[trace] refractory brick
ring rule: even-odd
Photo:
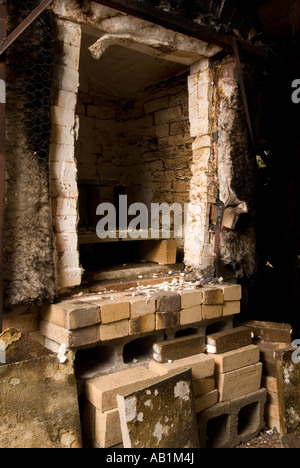
[[[218,387],[220,395],[220,402],[229,400],[243,396],[249,393],[252,393],[256,391],[261,387],[262,371],[262,367],[263,367],[261,363],[257,363],[257,364],[223,374],[216,374],[217,382]]]
[[[155,361],[162,363],[166,363],[170,360],[174,361],[180,359],[195,355],[200,354],[205,352],[206,348],[205,336],[202,333],[166,341],[154,344],[153,348],[154,354],[153,356]]]
[[[150,361],[149,365],[149,369],[159,375],[165,375],[169,373],[183,370],[187,368],[192,368],[193,380],[197,380],[213,376],[214,372],[214,359],[210,356],[203,354],[197,355],[186,358],[177,360],[172,363],[168,363],[162,364],[154,361]]]
[[[244,346],[248,346],[252,344],[252,339],[251,330],[246,327],[238,327],[231,330],[227,330],[207,336],[207,349],[209,353],[214,354],[221,354],[240,348]]]

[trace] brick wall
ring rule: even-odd
[[[80,127],[79,138],[76,144],[76,157],[78,165],[78,179],[115,180],[126,188],[129,204],[136,202],[143,202],[150,208],[151,203],[185,203],[189,201],[192,158],[192,147],[193,139],[190,134],[188,103],[187,76],[184,75],[140,92],[128,99],[117,101],[101,96],[101,91],[96,89],[92,83],[84,83],[79,93],[77,111]],[[113,186],[101,187],[99,202],[113,202]],[[183,242],[178,244],[183,250]]]
[[[80,284],[82,271],[79,264],[77,232],[78,216],[77,204],[78,200],[77,167],[75,160],[75,148],[76,126],[75,109],[77,101],[77,94],[79,83],[79,73],[78,68],[79,64],[81,37],[81,27],[71,22],[56,20],[56,58],[54,66],[53,77],[52,125],[50,155],[52,212],[56,246],[56,263],[57,283],[58,287],[73,286]]]

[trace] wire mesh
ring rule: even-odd
[[[15,128],[9,128],[8,131],[15,131],[16,144],[18,144],[18,130],[25,132],[25,138],[28,149],[36,159],[43,164],[44,169],[49,173],[49,156],[51,125],[51,88],[54,44],[53,39],[51,11],[46,10],[29,26],[7,51],[7,89],[8,111],[11,110],[16,115]],[[8,12],[8,34],[15,29],[39,4],[40,0],[8,0],[7,4]]]

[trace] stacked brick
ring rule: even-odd
[[[278,386],[278,382],[285,378],[282,374],[282,366],[278,366],[280,353],[284,350],[290,349],[292,345],[292,330],[290,324],[255,321],[249,321],[242,324],[250,329],[254,337],[254,341],[260,350],[261,357],[261,361],[263,365],[263,384],[267,391],[267,403],[265,409],[265,419],[267,427],[284,435],[285,429],[283,422],[285,418],[285,410],[284,405],[280,404],[280,401],[284,400],[284,395],[282,395],[282,389]]]
[[[264,409],[266,398],[266,389],[261,389],[262,367],[260,360],[260,351],[258,346],[252,345],[252,337],[251,330],[246,327],[240,327],[207,336],[207,353],[215,359],[215,376],[219,397],[218,404],[204,411],[199,417],[199,430],[201,447],[218,448],[232,448],[255,437],[264,426]]]
[[[153,333],[158,331],[179,329],[191,326],[205,331],[206,327],[215,321],[224,321],[225,326],[229,323],[232,316],[240,312],[240,289],[238,285],[217,287],[211,286],[198,289],[186,289],[182,288],[172,292],[166,292],[156,291],[156,293],[132,296],[132,293],[114,293],[109,296],[90,295],[72,300],[66,300],[56,304],[42,306],[40,331],[46,339],[46,346],[55,351],[62,345],[74,350],[84,347],[91,347],[114,340]]]
[[[169,339],[156,342],[153,346],[153,359],[145,366],[132,367],[119,371],[87,380],[84,387],[85,402],[84,419],[84,432],[87,446],[107,448],[122,444],[121,427],[117,403],[117,395],[124,395],[146,388],[164,378],[189,368],[192,372],[195,401],[195,410],[198,418],[201,446],[218,448],[227,447],[234,447],[256,436],[264,425],[264,408],[266,397],[266,391],[260,388],[261,382],[262,365],[259,361],[259,347],[252,345],[252,331],[246,327],[232,328],[232,324],[224,330],[208,336],[205,329],[220,319],[228,318],[225,311],[238,312],[241,295],[241,287],[232,286],[209,287],[166,294],[158,293],[155,299],[134,297],[126,308],[123,302],[100,303],[100,322],[96,326],[120,329],[120,324],[127,322],[129,332],[135,334],[142,333],[143,337],[154,330],[165,330],[165,336],[169,335]],[[192,328],[194,334],[171,338],[171,331]],[[96,316],[92,299],[89,303],[91,322]],[[66,315],[70,326],[77,318],[73,312]],[[45,324],[47,319],[54,317],[49,309],[43,313]]]

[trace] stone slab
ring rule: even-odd
[[[72,351],[66,354],[64,363],[60,362],[57,356],[49,351],[40,357],[26,358],[26,348],[22,348],[25,352],[22,358],[19,354],[16,362],[0,365],[0,392],[1,396],[0,403],[0,448],[81,448],[81,430],[78,403],[77,387],[74,372]],[[0,335],[1,340],[4,335]]]
[[[170,360],[174,361],[180,359],[199,354],[204,353],[206,349],[206,345],[205,336],[202,334],[193,335],[153,344],[153,349],[154,353],[153,356],[154,360],[161,363],[166,363]]]
[[[244,346],[248,346],[252,344],[252,339],[251,330],[246,327],[238,327],[231,330],[227,330],[207,336],[207,351],[212,354],[221,354],[240,348]]]
[[[293,433],[300,436],[300,362],[296,362],[294,353],[296,348],[279,352],[277,363],[277,379],[278,385],[279,407],[280,424],[281,424],[284,434]]]
[[[137,449],[148,448],[156,449],[163,448],[199,448],[199,441],[192,384],[192,376],[190,370],[185,370],[174,375],[166,377],[159,382],[148,387],[124,396],[118,396],[118,405],[120,416],[124,448],[133,448]]]

